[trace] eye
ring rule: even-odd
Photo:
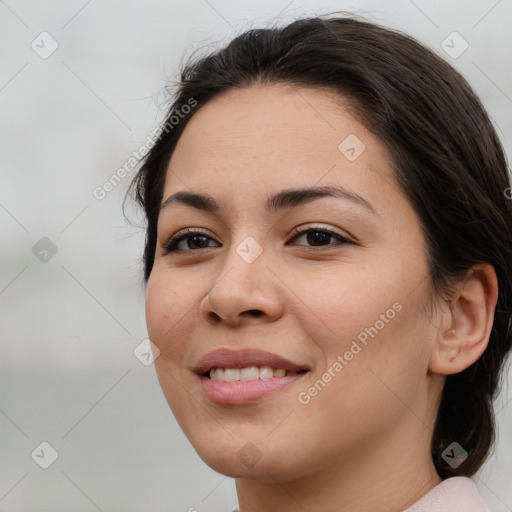
[[[204,249],[212,246],[208,245],[209,240],[212,241],[214,240],[204,232],[188,228],[179,232],[169,239],[169,240],[163,247],[165,255],[171,252],[189,252],[197,249]]]
[[[169,239],[169,240],[163,247],[165,255],[172,252],[190,252],[211,247],[210,242],[214,240],[204,232],[188,228],[179,232]],[[352,244],[353,242],[347,238],[330,230],[318,228],[312,228],[304,229],[296,228],[293,232],[293,236],[291,240],[296,240],[305,237],[309,247],[317,247]],[[338,241],[334,243],[329,242],[333,237]]]
[[[353,242],[347,238],[339,234],[329,230],[317,227],[315,228],[309,228],[305,229],[295,228],[292,240],[296,240],[304,237],[308,244],[311,244],[310,247],[314,247],[352,244]],[[337,239],[337,243],[328,243],[331,238]],[[297,245],[303,245],[302,243]]]

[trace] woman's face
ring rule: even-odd
[[[217,471],[234,476],[285,481],[339,465],[351,467],[383,458],[398,460],[418,444],[427,457],[439,382],[428,368],[437,330],[427,308],[428,286],[425,244],[417,215],[391,176],[391,161],[381,141],[339,106],[342,99],[319,89],[261,85],[224,92],[195,113],[183,133],[169,164],[158,225],[158,239],[154,264],[147,286],[147,318],[149,337],[161,352],[154,362],[161,386],[175,417],[200,456]],[[181,196],[168,200],[178,192],[207,196],[205,200]],[[285,193],[297,189],[315,189],[332,186],[330,191]],[[169,241],[176,234],[175,250],[165,251]]]

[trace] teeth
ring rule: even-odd
[[[260,373],[259,368],[255,366],[250,367],[244,368],[240,370],[240,380],[243,381],[255,380],[259,379]]]
[[[232,381],[236,381],[240,380],[240,369],[225,369],[225,375],[224,380],[229,382]]]
[[[268,366],[256,367],[258,366],[252,366],[241,369],[223,368],[214,368],[210,370],[209,375],[212,380],[217,380],[229,382],[238,381],[251,381],[260,379],[265,380],[275,377],[280,377],[297,375],[297,372],[288,372],[283,369],[274,369]]]
[[[264,366],[259,369],[259,378],[263,379],[263,380],[271,378],[274,376],[274,371],[271,367],[265,366]]]

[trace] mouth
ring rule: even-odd
[[[242,368],[212,368],[203,375],[213,380],[228,382],[244,381],[267,380],[276,377],[288,377],[298,375],[306,372],[309,370],[301,370],[297,372],[292,371],[288,371],[282,368],[273,368],[269,366],[250,366]]]
[[[223,405],[242,405],[256,402],[287,387],[294,382],[301,378],[311,370],[309,366],[295,363],[281,356],[267,352],[254,349],[237,350],[219,349],[209,353],[200,360],[194,370],[199,377],[204,391],[208,399],[215,403]]]

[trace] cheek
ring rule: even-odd
[[[427,374],[429,355],[433,338],[423,308],[414,301],[407,300],[393,301],[391,297],[388,301],[376,302],[373,306],[371,315],[364,314],[366,324],[359,322],[357,326],[345,340],[343,351],[339,349],[337,354],[331,353],[330,360],[341,353],[347,362],[344,370],[346,382],[350,384],[349,389],[357,390],[358,399],[351,404],[364,415],[365,404],[371,404],[385,415],[387,410],[388,417],[401,412],[404,404],[413,403]]]
[[[408,302],[388,323],[375,325],[380,316],[370,315],[372,328],[355,326],[355,318],[352,319],[352,328],[341,326],[347,333],[347,337],[331,338],[332,343],[324,346],[326,366],[317,372],[316,381],[308,383],[309,387],[299,390],[307,394],[301,396],[303,402],[309,400],[308,404],[299,406],[303,417],[304,431],[322,431],[322,436],[338,440],[338,446],[357,445],[377,436],[410,415],[420,396],[428,364],[428,341],[421,337],[424,330],[418,319],[418,311],[412,311],[412,307]],[[380,314],[380,304],[367,307]],[[366,335],[358,339],[357,335],[362,332]],[[322,381],[330,381],[324,385]],[[383,314],[388,310],[384,307]],[[365,343],[360,342],[364,337]]]
[[[183,362],[188,346],[187,341],[191,338],[194,310],[193,305],[198,301],[187,292],[187,286],[183,286],[175,272],[172,276],[155,266],[151,274],[146,287],[146,320],[149,337],[161,352],[154,362],[155,370],[165,397],[175,416],[181,424],[183,414],[187,411],[186,403],[189,402],[190,396],[183,389]]]
[[[196,288],[192,285],[182,283],[176,273],[171,276],[157,270],[151,273],[146,290],[146,320],[149,337],[161,352],[161,357],[156,360],[160,362],[169,359],[174,359],[183,348],[183,344],[179,340],[185,340],[190,333],[194,312],[194,306],[198,306],[199,296],[192,293]]]
[[[398,390],[425,377],[421,372],[427,369],[433,332],[428,321],[422,295],[424,290],[420,287],[416,293],[410,294],[412,277],[399,272],[391,265],[387,268],[357,269],[350,272],[334,272],[329,276],[317,276],[316,280],[301,279],[295,281],[295,287],[301,287],[297,294],[309,298],[304,310],[309,320],[302,325],[309,335],[323,351],[325,367],[320,371],[344,375],[343,379],[332,378],[340,384],[345,379],[369,398],[375,387],[385,390],[385,383]]]
[[[297,311],[296,318],[305,317],[309,320],[303,327],[312,333],[313,325],[323,345],[324,350],[332,356],[344,352],[346,345],[360,334],[364,339],[366,329],[379,322],[379,330],[385,330],[398,314],[392,307],[401,293],[397,283],[383,276],[379,269],[365,267],[352,261],[349,267],[344,261],[321,271],[307,271],[288,276],[289,281],[293,283],[293,292],[303,301],[291,301],[301,308],[300,317]],[[380,317],[384,313],[384,323]],[[393,274],[389,271],[384,276]]]

